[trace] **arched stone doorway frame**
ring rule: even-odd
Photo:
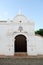
[[[15,55],[15,45],[14,40],[15,42],[15,37],[21,34],[25,36],[26,37],[27,45],[27,54],[28,52],[28,33],[26,32],[21,32],[23,33],[19,32],[15,32],[17,33],[13,33],[12,39],[13,47],[13,52]]]

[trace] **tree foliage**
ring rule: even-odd
[[[35,35],[36,34],[43,36],[43,29],[38,29],[40,30],[35,31]]]

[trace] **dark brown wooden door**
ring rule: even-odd
[[[23,35],[19,35],[15,37],[15,52],[27,52],[27,46],[26,37]]]

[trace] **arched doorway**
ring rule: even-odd
[[[27,52],[27,44],[26,37],[24,35],[20,34],[21,35],[17,35],[15,38],[15,43],[14,41],[15,45],[15,52]]]

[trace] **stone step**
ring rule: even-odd
[[[27,53],[23,52],[24,53],[21,52],[19,53],[15,53],[14,56],[27,56]]]

